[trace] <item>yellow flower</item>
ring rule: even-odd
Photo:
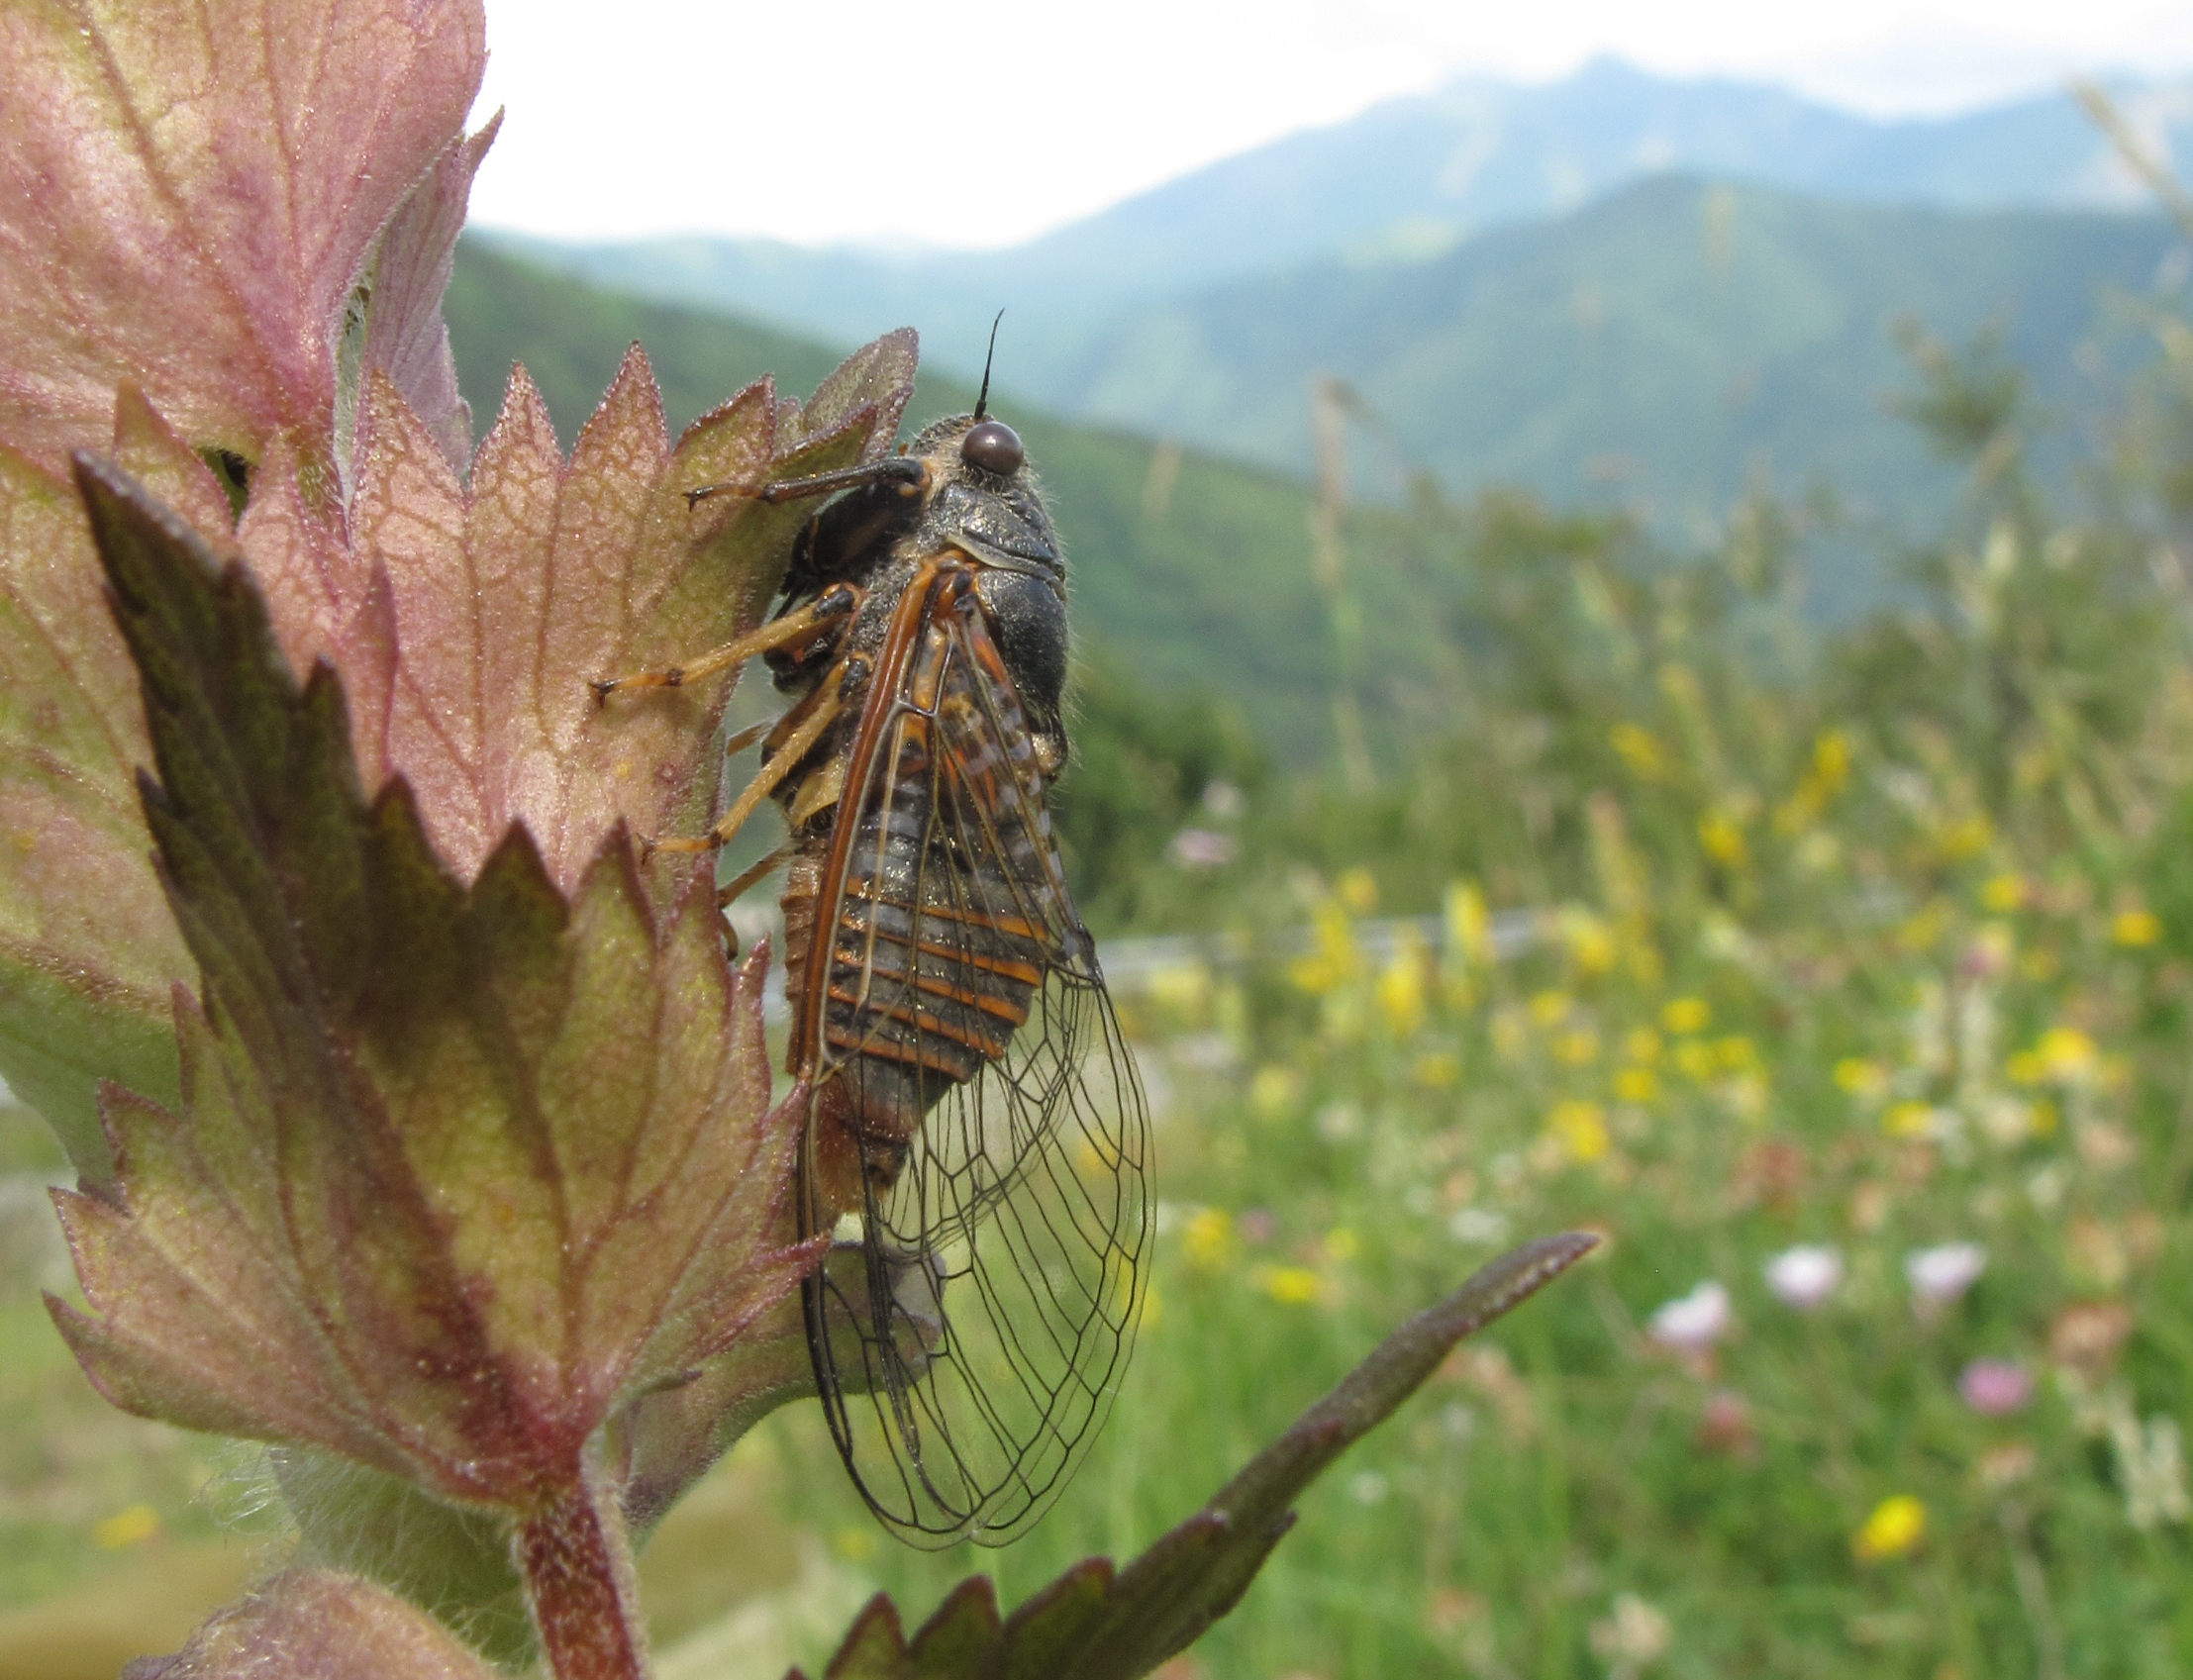
[[[1225,1264],[1232,1251],[1232,1224],[1230,1218],[1222,1209],[1206,1208],[1198,1211],[1190,1220],[1184,1234],[1183,1244],[1188,1262],[1199,1270],[1216,1270]]]
[[[2007,1060],[2005,1066],[2006,1075],[2015,1085],[2030,1085],[2040,1083],[2046,1077],[2046,1067],[2041,1055],[2032,1050],[2015,1052]]]
[[[1455,1084],[1460,1077],[1461,1061],[1459,1056],[1451,1052],[1430,1052],[1417,1057],[1412,1065],[1412,1077],[1417,1084],[1428,1089],[1445,1089]]]
[[[2035,1136],[2043,1136],[2052,1135],[2056,1128],[2058,1119],[2057,1111],[2053,1103],[2042,1098],[2033,1104],[2030,1113],[2030,1128]]]
[[[1882,1129],[1889,1136],[1902,1138],[1918,1138],[1927,1136],[1932,1129],[1934,1111],[1931,1105],[1920,1101],[1908,1100],[1891,1105],[1882,1116]]]
[[[1742,827],[1731,814],[1716,811],[1706,814],[1698,823],[1698,834],[1702,846],[1714,860],[1729,868],[1742,867],[1747,860],[1747,846]]]
[[[1303,1091],[1304,1082],[1299,1070],[1279,1064],[1267,1064],[1258,1068],[1252,1076],[1249,1095],[1252,1109],[1262,1118],[1269,1120],[1282,1116],[1299,1101]]]
[[[1686,996],[1671,1000],[1662,1009],[1660,1019],[1665,1030],[1674,1034],[1690,1034],[1702,1031],[1711,1022],[1711,1009],[1706,1000],[1693,996]]]
[[[1286,1305],[1308,1305],[1318,1302],[1326,1293],[1326,1286],[1318,1274],[1308,1268],[1288,1266],[1260,1269],[1255,1278],[1256,1285],[1274,1301]]]
[[[840,1556],[849,1562],[863,1562],[874,1554],[878,1544],[874,1528],[870,1523],[843,1526],[832,1533],[832,1547]]]
[[[1529,1007],[1533,1022],[1543,1028],[1551,1028],[1561,1023],[1569,1013],[1570,1001],[1565,994],[1556,990],[1545,990],[1530,998]]]
[[[1392,957],[1375,984],[1375,1000],[1388,1028],[1396,1038],[1406,1039],[1414,1036],[1422,1026],[1426,1008],[1424,952],[1414,939],[1405,938],[1398,942]]]
[[[2112,937],[2118,944],[2130,947],[2141,947],[2155,943],[2160,939],[2161,927],[2159,921],[2152,913],[2143,909],[2120,911],[2112,921]]]
[[[2025,880],[2016,873],[2001,873],[1989,879],[1981,889],[1980,896],[1984,908],[1994,914],[2009,914],[2023,908],[2027,893]]]
[[[1494,956],[1488,914],[1482,894],[1475,882],[1466,880],[1450,884],[1445,893],[1445,921],[1449,951],[1468,965],[1474,967],[1489,966]]]
[[[1674,1054],[1675,1065],[1686,1077],[1702,1083],[1712,1078],[1717,1069],[1718,1063],[1711,1046],[1699,1040],[1691,1039],[1677,1044]]]
[[[2043,1032],[2035,1050],[2047,1077],[2061,1081],[2077,1080],[2093,1071],[2098,1061],[2098,1051],[2090,1037],[2076,1028],[2058,1027]]]
[[[1761,1065],[1761,1059],[1753,1043],[1747,1037],[1730,1036],[1717,1039],[1713,1046],[1716,1063],[1725,1071],[1740,1073],[1757,1071]]]
[[[1351,1228],[1338,1227],[1328,1233],[1324,1242],[1326,1257],[1336,1262],[1345,1262],[1352,1258],[1359,1250],[1359,1240]]]
[[[1929,949],[1939,940],[1947,928],[1951,919],[1951,911],[1946,902],[1938,898],[1924,907],[1905,922],[1897,931],[1898,943],[1907,951],[1915,954]]]
[[[1610,733],[1610,742],[1632,773],[1643,780],[1657,781],[1665,774],[1666,754],[1659,741],[1651,733],[1633,723],[1624,722],[1614,726]]]
[[[1600,1041],[1597,1034],[1589,1029],[1578,1029],[1558,1035],[1552,1041],[1551,1048],[1556,1059],[1566,1065],[1577,1066],[1589,1065],[1599,1059]]]
[[[1866,1100],[1876,1100],[1885,1093],[1889,1077],[1887,1068],[1875,1060],[1855,1057],[1844,1057],[1836,1063],[1833,1076],[1838,1087],[1851,1096]]]
[[[1613,1087],[1616,1097],[1623,1102],[1641,1104],[1652,1102],[1659,1091],[1656,1075],[1647,1067],[1634,1066],[1623,1069],[1615,1076]]]
[[[149,1504],[135,1504],[93,1525],[92,1537],[95,1545],[104,1550],[116,1550],[146,1541],[155,1536],[161,1529],[160,1520],[155,1510]]]
[[[1294,960],[1288,972],[1294,984],[1302,990],[1321,995],[1333,991],[1355,974],[1358,963],[1348,917],[1340,902],[1329,900],[1319,905],[1313,918],[1314,951]]]
[[[1561,939],[1576,969],[1587,977],[1605,973],[1614,968],[1617,958],[1617,947],[1612,931],[1604,921],[1581,909],[1572,908],[1562,913],[1559,925]]]
[[[1568,1159],[1582,1164],[1604,1157],[1611,1146],[1609,1135],[1599,1105],[1585,1101],[1569,1100],[1556,1105],[1548,1117],[1547,1128]]]
[[[1167,965],[1150,974],[1147,983],[1148,995],[1161,1007],[1179,1014],[1199,1014],[1209,997],[1212,981],[1210,969],[1199,961]]]
[[[1926,1509],[1921,1501],[1911,1495],[1898,1495],[1882,1500],[1851,1539],[1852,1556],[1864,1563],[1886,1560],[1910,1554],[1924,1538],[1927,1523]]]
[[[1831,795],[1841,790],[1847,780],[1850,766],[1851,750],[1848,739],[1841,730],[1831,728],[1820,733],[1814,743],[1812,773],[1824,791]]]
[[[1649,1028],[1640,1027],[1631,1030],[1625,1038],[1625,1054],[1628,1059],[1642,1065],[1650,1065],[1659,1059],[1662,1046],[1659,1035]]]
[[[1378,894],[1375,880],[1368,869],[1358,866],[1345,870],[1336,883],[1336,893],[1341,903],[1348,913],[1357,916],[1368,915],[1377,908]]]
[[[1937,842],[1944,856],[1950,861],[1960,861],[1978,855],[1993,841],[1993,828],[1985,814],[1974,814],[1944,826],[1937,835]]]

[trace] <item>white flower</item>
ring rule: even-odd
[[[1799,1244],[1771,1257],[1763,1271],[1770,1291],[1787,1306],[1809,1313],[1824,1304],[1838,1288],[1844,1270],[1840,1249],[1828,1244]]]
[[[1974,1242],[1951,1242],[1908,1252],[1903,1266],[1917,1306],[1924,1314],[1938,1311],[1958,1301],[1986,1269],[1986,1248]]]
[[[1505,1240],[1511,1228],[1509,1218],[1495,1211],[1473,1207],[1463,1207],[1453,1214],[1447,1224],[1449,1235],[1458,1242],[1466,1244],[1494,1244]]]
[[[1664,1303],[1651,1315],[1646,1332],[1652,1340],[1677,1352],[1702,1353],[1728,1332],[1732,1322],[1731,1297],[1725,1286],[1710,1280],[1699,1283],[1690,1294]]]
[[[1611,1616],[1592,1625],[1589,1635],[1593,1652],[1609,1665],[1610,1680],[1628,1680],[1664,1655],[1671,1643],[1672,1630],[1666,1615],[1636,1594],[1623,1593],[1614,1600]]]

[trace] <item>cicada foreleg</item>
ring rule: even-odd
[[[769,651],[826,634],[849,621],[861,600],[861,591],[851,584],[837,584],[809,602],[760,627],[686,663],[590,681],[598,705],[604,704],[612,693],[627,689],[675,688]]]
[[[904,494],[918,494],[929,474],[925,463],[902,454],[824,473],[755,485],[740,481],[713,482],[683,492],[690,508],[711,497],[729,496],[773,506],[879,483],[895,483]]]
[[[838,661],[809,700],[781,721],[800,720],[782,741],[773,741],[771,754],[707,836],[689,839],[668,839],[647,842],[645,851],[698,852],[719,849],[735,836],[746,821],[803,759],[851,701],[868,676],[870,665],[865,655],[855,653]]]

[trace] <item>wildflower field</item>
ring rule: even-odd
[[[2181,573],[2187,482],[2169,446],[2193,358],[2181,330],[2128,421],[2092,518],[2058,516],[2024,470],[2018,382],[1983,354],[1934,353],[1914,409],[1972,471],[1958,534],[1902,559],[1906,593],[1890,612],[1836,630],[1808,625],[1791,578],[1806,530],[1766,506],[1739,511],[1713,551],[1683,564],[1654,557],[1625,521],[1554,518],[1518,501],[1420,513],[1403,542],[1468,579],[1455,732],[1373,792],[1292,783],[1188,811],[1238,841],[1185,887],[1178,859],[1148,893],[1202,896],[1203,950],[1145,974],[1128,1000],[1159,1113],[1160,1256],[1142,1341],[1107,1437],[1054,1518],[1001,1562],[1004,1581],[1035,1584],[1079,1551],[1145,1541],[1397,1321],[1509,1240],[1582,1225],[1607,1240],[1581,1273],[1453,1357],[1434,1388],[1331,1475],[1240,1612],[1181,1664],[1181,1675],[2165,1675],[2193,1662],[2184,1421],[2193,1363],[2193,625]],[[833,1544],[911,1603],[986,1558],[919,1559],[873,1546],[847,1499]],[[764,1443],[803,1490],[830,1479],[820,1433],[787,1417]]]
[[[1804,614],[1802,569],[1885,537],[1762,502],[1740,508],[1690,555],[1670,555],[1622,516],[1558,516],[1513,497],[1363,519],[1358,562],[1415,568],[1453,633],[1452,680],[1363,786],[1314,772],[1221,778],[1119,745],[1093,702],[1083,774],[1061,812],[1067,837],[1104,827],[1102,766],[1173,798],[1134,874],[1100,884],[1113,935],[1194,934],[1120,991],[1157,1116],[1158,1257],[1137,1353],[1104,1437],[1053,1515],[1009,1552],[908,1553],[872,1527],[839,1471],[815,1408],[791,1407],[746,1440],[643,1558],[665,1676],[813,1671],[865,1592],[883,1585],[917,1614],[963,1573],[989,1570],[1009,1603],[1089,1551],[1133,1552],[1182,1516],[1392,1327],[1511,1240],[1580,1226],[1605,1239],[1591,1263],[1452,1358],[1431,1389],[1328,1475],[1240,1610],[1168,1671],[1173,1680],[1341,1680],[1341,1676],[2167,1676],[2193,1663],[2193,1532],[2182,1435],[2193,1369],[2193,601],[2188,584],[2193,336],[2152,321],[2155,355],[2087,485],[2046,495],[2025,465],[2033,420],[2008,369],[1922,346],[1925,439],[1967,462],[1968,498],[1943,543],[1900,554],[1900,594],[1868,620],[1825,628]],[[204,1577],[201,1612],[231,1591],[259,1543],[251,1455],[119,1417],[92,1399],[36,1302],[66,1275],[16,1206],[58,1161],[25,1114],[0,1116],[11,1214],[0,1334],[0,1677],[101,1672],[41,1618],[56,1603],[125,1628]]]

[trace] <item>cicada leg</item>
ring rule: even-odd
[[[731,880],[717,887],[716,902],[719,915],[781,866],[793,855],[795,847],[788,842],[769,852]],[[721,931],[727,958],[735,962],[740,954],[739,937],[733,925],[726,919]]]
[[[826,590],[813,601],[684,664],[590,681],[598,704],[605,704],[611,693],[624,689],[675,688],[767,651],[798,642],[850,619],[860,603],[861,591],[849,584],[838,584]]]
[[[895,482],[903,494],[918,494],[929,473],[924,462],[902,456],[888,457],[839,470],[757,485],[735,481],[709,483],[683,492],[690,508],[707,498],[726,495],[773,506],[883,482]]]
[[[764,738],[777,727],[784,715],[780,714],[762,720],[738,731],[725,740],[724,754],[727,758],[735,756]]]
[[[654,851],[695,852],[719,849],[733,837],[757,807],[802,760],[847,706],[852,693],[868,675],[868,659],[855,653],[838,662],[810,698],[805,718],[783,740],[706,837],[662,840],[648,842],[643,850],[649,855]]]

